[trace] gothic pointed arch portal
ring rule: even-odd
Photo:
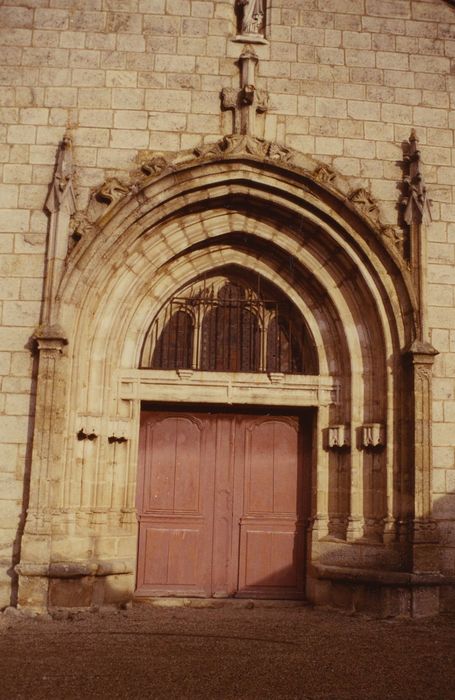
[[[175,408],[184,413],[188,403],[211,411],[282,415],[284,422],[303,416],[308,437],[302,479],[306,509],[293,514],[304,519],[305,555],[297,575],[306,577],[306,594],[315,601],[331,602],[334,589],[358,581],[359,591],[370,575],[382,587],[408,586],[421,544],[427,554],[433,542],[427,462],[417,467],[413,412],[417,399],[424,414],[428,394],[430,354],[424,344],[417,346],[418,310],[412,281],[393,230],[381,224],[368,192],[355,190],[322,165],[260,140],[241,135],[169,161],[157,157],[143,167],[148,176],[128,187],[118,182],[102,189],[102,199],[110,205],[84,226],[82,238],[69,254],[53,308],[58,330],[43,327],[37,335],[41,353],[30,505],[19,572],[22,601],[41,597],[40,605],[86,604],[130,598],[136,587],[138,454],[141,407]],[[197,321],[192,292],[209,279],[213,289],[234,282],[246,292],[241,331],[252,334],[243,360],[213,361],[215,345],[209,333],[220,334],[218,301]],[[282,343],[288,346],[288,359],[268,349],[262,314],[269,313],[272,303],[292,310],[283,316]],[[172,304],[179,304],[181,331],[168,325],[167,336],[153,336],[153,327]],[[163,347],[181,332],[187,335],[171,361],[156,360]],[[427,535],[421,543],[416,536],[416,522]],[[196,320],[207,341],[201,342],[194,330]],[[291,332],[300,337],[292,351]],[[259,279],[263,293],[251,292]],[[222,333],[234,333],[228,322]]]

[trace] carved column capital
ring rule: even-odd
[[[404,355],[412,365],[425,365],[431,367],[434,363],[435,356],[439,354],[439,353],[430,343],[416,339],[405,352]]]
[[[36,342],[37,347],[39,351],[46,350],[51,351],[62,352],[64,347],[68,342],[66,335],[62,328],[57,324],[52,325],[43,325],[38,327],[33,334],[33,338]]]

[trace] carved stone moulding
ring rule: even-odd
[[[335,172],[328,165],[324,164],[320,164],[313,173],[313,177],[319,182],[330,185],[334,182],[337,176]]]
[[[198,158],[221,158],[229,156],[244,155],[248,155],[260,158],[267,158],[271,160],[289,163],[293,160],[293,154],[292,150],[280,144],[249,136],[250,135],[232,135],[223,137],[222,139],[214,143],[200,146],[194,149],[194,155]]]
[[[370,192],[363,188],[358,188],[349,194],[348,199],[355,207],[357,211],[376,227],[384,238],[402,253],[403,249],[403,233],[398,229],[393,226],[381,224],[380,217],[380,210],[377,202]]]
[[[177,165],[190,163],[192,159],[211,160],[221,159],[245,155],[302,170],[311,175],[314,180],[346,198],[347,185],[330,166],[324,163],[319,163],[278,142],[272,142],[247,134],[234,134],[225,136],[218,141],[197,146],[187,156],[157,154],[141,165],[142,171],[149,177],[158,177],[161,173],[176,169]],[[378,204],[370,192],[363,188],[359,188],[347,194],[347,201],[353,205],[356,211],[378,230],[384,240],[401,253],[403,249],[403,233],[397,227],[382,224]],[[226,108],[234,105],[238,91],[231,88],[226,88],[221,92]],[[256,91],[257,100],[261,91]]]
[[[156,154],[151,158],[141,164],[141,170],[148,176],[154,175],[158,175],[166,169],[172,166],[172,160],[164,155],[162,154]]]
[[[71,237],[73,241],[73,244],[78,242],[81,238],[92,235],[94,231],[94,226],[92,222],[90,222],[84,212],[78,211],[71,217],[70,223]]]
[[[377,202],[367,190],[363,188],[355,189],[349,196],[349,199],[361,212],[365,216],[375,223],[378,222],[380,213]]]
[[[130,190],[127,185],[122,182],[117,178],[109,178],[96,192],[97,199],[111,204],[130,192]]]
[[[247,157],[289,168],[324,187],[361,216],[377,233],[390,248],[402,256],[403,248],[403,234],[399,228],[381,223],[380,211],[377,203],[371,194],[364,187],[349,192],[349,183],[329,166],[278,142],[273,142],[245,133],[236,133],[223,136],[219,141],[199,145],[193,149],[177,153],[147,152],[146,159],[140,165],[140,170],[132,174],[131,182],[124,182],[116,178],[109,179],[93,193],[85,215],[78,212],[73,216],[74,224],[72,236],[75,242],[87,234],[92,235],[92,225],[105,214],[107,208],[111,207],[120,199],[137,194],[150,180],[198,163],[198,161],[220,160]],[[225,89],[226,96],[232,92],[233,97],[238,91]],[[257,104],[261,91],[256,90],[255,102]],[[300,186],[305,189],[303,182]],[[256,104],[258,111],[260,106]]]
[[[272,384],[281,384],[285,381],[285,377],[284,373],[280,372],[269,372],[268,375],[269,379]]]

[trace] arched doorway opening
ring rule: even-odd
[[[307,593],[312,600],[327,602],[340,577],[356,577],[361,569],[403,573],[409,570],[413,543],[410,532],[415,509],[408,401],[409,374],[402,357],[416,338],[416,302],[406,265],[380,225],[376,225],[345,192],[322,180],[324,169],[305,158],[302,166],[244,152],[214,152],[206,157],[191,157],[146,178],[104,213],[69,255],[55,305],[66,338],[53,337],[51,328],[43,340],[38,402],[39,422],[35,438],[30,507],[23,553],[31,551],[33,541],[45,542],[42,570],[23,559],[22,581],[53,604],[72,590],[64,576],[54,575],[52,585],[42,586],[42,578],[70,552],[76,571],[87,571],[90,596],[108,602],[119,586],[130,598],[136,586],[138,528],[137,505],[141,409],[153,407],[163,414],[176,445],[182,420],[190,433],[205,435],[206,416],[223,421],[246,443],[248,435],[269,435],[267,425],[281,421],[283,432],[309,415],[313,415],[307,465],[293,483],[308,478],[309,488],[289,498],[308,498],[308,510],[293,509],[294,526],[302,516],[308,521],[304,567]],[[240,555],[230,557],[237,582],[242,580]],[[244,503],[246,486],[228,493],[231,500]],[[208,589],[210,594],[240,592],[238,587]],[[212,538],[211,551],[218,535],[207,525],[203,536]],[[298,430],[285,444],[300,441]],[[204,284],[212,289],[206,299],[202,293]],[[74,537],[73,550],[64,545]]]
[[[191,396],[183,390],[180,403],[175,406],[146,404],[142,406],[137,499],[139,527],[136,595],[250,596],[298,599],[304,595],[306,525],[310,514],[311,447],[314,418],[309,410],[250,405],[231,407],[221,404],[190,404]],[[201,373],[205,381],[217,382],[218,377],[236,378],[248,386],[250,374],[268,376],[317,374],[317,357],[314,340],[295,306],[274,285],[240,267],[228,266],[195,280],[172,296],[158,313],[147,332],[141,354],[141,367],[150,371],[171,370]]]

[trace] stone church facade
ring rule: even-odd
[[[41,611],[49,607],[117,604],[148,596],[291,598],[387,615],[429,615],[455,608],[455,203],[454,120],[455,8],[440,0],[6,0],[0,6],[0,241],[1,343],[0,484],[0,608],[13,604]]]

